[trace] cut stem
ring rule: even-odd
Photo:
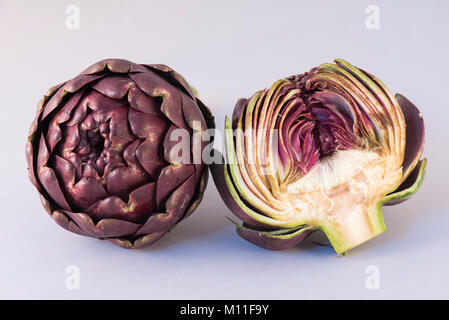
[[[332,222],[334,223],[327,222],[319,228],[324,231],[338,254],[342,254],[351,249],[377,236],[386,230],[381,210],[381,204],[373,205],[361,207],[357,211],[350,215],[347,219],[340,223]]]

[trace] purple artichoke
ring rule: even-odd
[[[385,228],[381,206],[396,204],[407,199],[417,191],[423,180],[427,159],[420,160],[424,145],[424,125],[422,116],[418,109],[402,95],[393,96],[387,87],[372,75],[351,65],[343,60],[337,59],[335,64],[324,64],[304,74],[289,77],[275,82],[269,89],[261,90],[248,99],[240,99],[237,103],[231,120],[226,118],[226,146],[225,163],[213,165],[212,171],[215,183],[224,201],[237,217],[243,221],[242,225],[236,223],[238,234],[245,239],[264,248],[279,250],[295,246],[314,230],[323,230],[337,253],[343,253],[384,232]]]
[[[139,248],[151,245],[183,219],[189,216],[200,203],[207,183],[208,169],[193,151],[201,152],[206,144],[194,137],[213,125],[213,119],[207,107],[196,98],[184,78],[166,65],[142,65],[119,59],[108,59],[96,63],[71,80],[51,88],[39,103],[36,117],[31,126],[26,148],[29,177],[39,192],[43,205],[53,219],[62,227],[74,233],[107,240],[126,248]],[[177,131],[187,132],[189,139],[172,139]]]

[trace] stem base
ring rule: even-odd
[[[353,213],[341,223],[328,223],[321,227],[329,239],[335,250],[338,254],[342,254],[355,247],[377,236],[385,231],[386,229],[382,214],[380,205],[373,205],[359,209],[361,210]]]

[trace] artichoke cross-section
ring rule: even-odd
[[[420,187],[425,173],[426,159],[421,159],[424,145],[424,125],[421,113],[411,102],[401,95],[394,96],[386,86],[374,76],[340,59],[336,59],[334,64],[323,64],[307,73],[289,77],[276,81],[270,88],[259,91],[249,98],[238,100],[231,118],[225,118],[226,149],[223,155],[223,163],[214,165],[212,171],[217,188],[226,204],[243,223],[236,223],[238,234],[247,240],[267,249],[280,250],[295,246],[316,229],[324,231],[337,253],[343,253],[386,231],[381,206],[396,204],[409,198]]]

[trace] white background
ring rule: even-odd
[[[449,134],[448,63],[449,1],[200,1],[12,1],[0,0],[0,86],[1,90],[0,159],[0,298],[61,298],[235,299],[396,298],[449,298],[449,170]],[[392,91],[404,94],[422,110],[427,128],[425,155],[429,160],[427,175],[420,191],[409,201],[401,205],[383,209],[388,231],[373,240],[353,250],[346,257],[338,257],[330,248],[313,245],[310,240],[296,248],[281,252],[266,251],[239,238],[225,216],[233,215],[222,202],[211,179],[203,203],[192,216],[150,248],[136,251],[119,248],[110,243],[69,233],[55,224],[41,206],[37,192],[27,179],[24,147],[29,126],[34,116],[37,102],[50,86],[71,78],[99,59],[114,57],[128,59],[140,63],[166,63],[184,75],[215,114],[218,127],[222,128],[224,115],[230,115],[238,97],[247,97],[282,77],[306,71],[313,67],[340,57],[378,76]],[[71,4],[77,5],[80,11],[80,30],[67,30],[65,8]],[[66,265],[78,265],[80,270],[80,290],[66,289]],[[380,28],[372,31],[366,27],[367,5],[377,5],[380,10]],[[366,286],[368,265],[378,266],[381,288],[369,290]]]

